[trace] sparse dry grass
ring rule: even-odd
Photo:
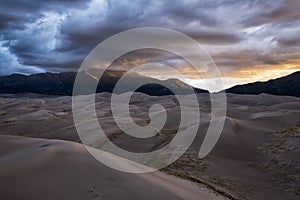
[[[172,175],[191,181],[198,184],[204,185],[216,193],[226,197],[226,198],[231,199],[237,200],[248,199],[248,196],[251,192],[251,188],[248,188],[243,184],[225,177],[211,176],[205,175],[205,171],[209,168],[209,163],[202,159],[198,159],[197,151],[189,149],[186,153],[182,155],[179,159],[170,165],[165,168],[160,170],[166,173]],[[241,189],[235,189],[240,186],[238,185],[242,185],[245,190]],[[235,191],[234,193],[231,191]]]
[[[296,126],[287,128],[277,132],[273,133],[274,139],[269,143],[261,147],[259,150],[267,157],[266,162],[258,164],[257,165],[260,169],[267,173],[271,174],[273,178],[273,184],[288,193],[295,195],[300,195],[300,163],[299,159],[293,159],[300,154],[298,147],[299,142],[300,138],[300,123]]]

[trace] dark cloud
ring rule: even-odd
[[[23,20],[21,16],[17,16],[12,14],[13,13],[7,13],[3,12],[1,13],[0,14],[0,30],[3,30],[10,27],[12,25],[10,24],[15,24],[22,20]]]
[[[51,43],[53,39],[50,34],[47,35],[47,32],[51,32],[51,23],[54,23],[53,18],[51,22],[51,14],[62,14],[66,9],[86,8],[88,1],[76,0],[75,1],[69,0],[51,0],[47,1],[39,0],[26,1],[14,0],[9,1],[1,1],[0,6],[0,41],[2,40],[0,52],[0,58],[6,61],[1,63],[1,74],[16,72],[23,73],[33,73],[55,69],[58,65],[62,69],[70,63],[75,64],[74,59],[72,54],[68,59],[68,54],[64,55],[66,62],[60,62],[59,54],[55,55],[51,48],[46,48],[47,44]],[[78,65],[79,58],[76,63]]]
[[[276,55],[268,54],[259,54],[254,57],[255,60],[261,62],[263,64],[272,65],[276,65],[286,62],[288,59],[284,57],[279,56],[275,54]]]
[[[298,0],[283,0],[281,1],[264,1],[260,2],[260,6],[258,6],[258,9],[253,9],[253,13],[252,11],[249,15],[247,15],[242,19],[241,23],[247,27],[257,26],[269,23],[285,23],[287,22],[300,20],[300,1]],[[252,3],[250,7],[252,7]]]
[[[24,27],[24,23],[30,23],[41,17],[41,13],[47,11],[62,12],[68,8],[80,7],[84,8],[89,1],[75,0],[47,0],[49,1],[37,0],[26,1],[18,0],[11,0],[9,1],[1,1],[0,6],[0,30],[9,29],[9,28],[13,29],[20,28]]]
[[[231,33],[226,33],[225,31],[221,31],[212,31],[211,32],[205,31],[194,32],[187,34],[192,37],[201,43],[206,44],[220,45],[227,44],[232,44],[241,42],[243,39],[244,38],[240,35]]]
[[[198,22],[203,25],[208,26],[215,26],[221,23],[216,17],[216,16],[209,13],[207,7],[208,9],[209,4],[206,3],[206,4],[200,1],[195,1],[191,3],[185,3],[185,4],[180,1],[164,1],[167,2],[166,4],[161,6],[164,8],[160,10],[159,16],[163,16],[167,18],[171,19],[177,22],[178,23],[185,24],[187,23]]]
[[[90,50],[104,40],[113,35],[132,28],[151,26],[170,28],[185,33],[206,46],[208,50],[213,56],[217,64],[224,68],[241,68],[259,64],[276,65],[291,59],[289,48],[299,46],[300,42],[297,38],[298,29],[300,3],[296,0],[284,1],[258,0],[211,0],[151,1],[143,0],[139,1],[95,0],[51,0],[47,1],[39,0],[24,1],[20,0],[1,1],[0,6],[0,75],[16,72],[31,73],[46,71],[65,71],[76,70]],[[177,60],[165,52],[153,51],[140,51],[125,56],[114,63],[118,66],[149,62],[158,62],[172,65]],[[264,24],[263,28],[256,28]],[[276,48],[280,47],[280,54]]]
[[[283,47],[287,48],[288,47],[298,47],[299,49],[300,45],[300,38],[298,34],[297,36],[293,36],[288,38],[278,38],[277,41],[280,46]],[[300,35],[300,32],[299,33]]]

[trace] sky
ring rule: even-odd
[[[14,73],[30,74],[34,73],[51,72],[77,71],[87,54],[98,44],[111,36],[129,29],[143,27],[161,27],[179,31],[193,38],[204,47],[219,69],[226,87],[256,81],[263,81],[283,76],[291,73],[300,70],[300,0],[180,0],[176,1],[166,0],[137,1],[133,0],[51,0],[11,0],[0,2],[0,75],[8,75]],[[114,68],[119,69],[129,69],[149,62],[171,66],[185,75],[184,81],[196,87],[204,87],[202,79],[188,63],[169,52],[148,49],[130,53],[114,62]],[[156,68],[148,70],[145,74],[159,79],[176,78],[172,73],[163,73],[164,69]],[[211,76],[212,81],[216,77]]]

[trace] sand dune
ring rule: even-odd
[[[208,187],[218,193],[233,199],[299,199],[300,177],[300,153],[299,148],[300,98],[284,96],[274,96],[265,94],[257,95],[243,95],[227,94],[228,108],[225,126],[220,139],[211,153],[205,159],[198,159],[198,152],[209,124],[210,116],[210,106],[208,94],[198,94],[201,113],[201,121],[196,139],[190,148],[178,161],[167,167],[162,171],[196,182],[198,186],[158,173],[142,175],[134,175],[126,174],[112,170],[100,164],[89,155],[80,144],[72,142],[80,142],[73,122],[71,106],[71,97],[58,97],[54,98],[31,95],[30,98],[9,96],[0,99],[0,125],[1,129],[0,148],[0,171],[1,181],[0,196],[6,199],[37,199],[115,199],[184,199],[194,199],[198,195],[200,199],[213,199],[218,197],[204,188]],[[107,135],[114,143],[125,149],[137,152],[148,152],[160,148],[169,142],[174,136],[178,128],[180,108],[173,96],[167,96],[157,97],[136,93],[130,104],[131,114],[135,122],[141,125],[147,125],[149,121],[148,109],[154,104],[161,104],[166,108],[168,117],[165,129],[156,136],[148,139],[135,139],[123,133],[116,125],[113,119],[109,100],[110,94],[106,93],[96,94],[96,110],[99,122]],[[81,125],[93,130],[88,120]],[[95,146],[100,145],[101,141],[95,141]],[[190,107],[191,114],[194,108]]]
[[[82,145],[76,143],[57,140],[34,139],[15,136],[3,136],[0,136],[1,143],[0,148],[0,174],[1,182],[0,193],[1,199],[23,199],[38,200],[43,199],[47,200],[60,199],[71,199],[75,200],[90,199],[149,199],[175,199],[173,200],[189,199],[194,200],[199,199],[222,199],[206,189],[200,188],[194,184],[165,175],[159,172],[151,173],[140,175],[135,175],[118,172],[103,165],[90,156]],[[125,165],[128,163],[121,163],[120,164]]]

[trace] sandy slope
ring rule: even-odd
[[[51,200],[56,199],[70,199],[74,200],[79,199],[136,199],[175,199],[189,199],[193,200],[200,199],[222,199],[206,189],[200,188],[194,184],[165,175],[159,172],[137,175],[122,173],[111,169],[101,164],[92,158],[81,144],[57,140],[35,139],[19,137],[20,136],[0,136],[0,179],[1,181],[0,194],[1,199],[27,199],[34,200],[47,199]],[[125,163],[119,163],[124,165]]]
[[[170,176],[156,175],[134,176],[113,171],[101,165],[90,157],[79,144],[47,139],[59,139],[80,142],[73,123],[70,97],[61,97],[51,98],[31,95],[31,98],[20,97],[0,98],[0,121],[1,133],[0,160],[1,188],[1,194],[13,196],[31,194],[37,198],[42,195],[57,199],[59,195],[72,195],[75,190],[74,197],[90,198],[102,196],[106,199],[112,199],[125,195],[130,199],[144,199],[133,195],[142,195],[140,191],[145,191],[152,199],[158,196],[163,199],[177,199],[182,194],[188,199],[194,199],[189,194],[204,195],[202,199],[209,199],[216,197],[205,190],[194,189],[176,179],[168,180]],[[300,159],[299,140],[300,98],[268,95],[240,95],[228,94],[228,110],[225,126],[220,139],[216,146],[209,156],[201,160],[197,157],[199,149],[209,123],[210,113],[209,99],[207,94],[200,94],[199,98],[201,113],[200,125],[197,137],[189,151],[176,162],[165,169],[166,172],[204,184],[232,198],[239,199],[299,199],[300,190]],[[106,133],[114,143],[126,149],[138,152],[146,152],[162,147],[172,139],[178,127],[180,108],[172,96],[156,97],[138,94],[132,99],[131,110],[131,115],[137,123],[144,125],[149,122],[148,109],[152,104],[163,104],[168,110],[167,131],[161,133],[156,137],[144,140],[134,139],[123,133],[114,123],[108,101],[109,94],[103,93],[96,96],[97,103],[96,108],[99,121]],[[8,136],[3,135],[14,135],[46,139],[40,140]],[[20,187],[13,193],[10,188]],[[179,185],[185,189],[173,189]],[[85,123],[86,128],[94,128]],[[49,185],[53,192],[49,192]]]

